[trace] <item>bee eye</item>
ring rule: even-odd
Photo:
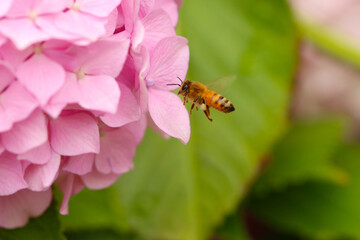
[[[188,85],[186,84],[185,84],[182,89],[185,90],[189,89],[188,88]]]

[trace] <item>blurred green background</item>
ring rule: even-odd
[[[177,29],[178,34],[188,38],[190,49],[190,64],[187,79],[207,82],[223,76],[236,75],[236,80],[223,94],[234,103],[236,111],[230,114],[225,114],[212,110],[211,115],[214,121],[210,123],[201,112],[194,112],[191,116],[191,138],[189,144],[185,146],[175,139],[165,140],[149,130],[136,153],[134,170],[125,174],[112,187],[99,191],[84,190],[70,200],[70,215],[58,216],[56,202],[42,216],[32,220],[25,228],[13,230],[0,230],[0,239],[177,239],[181,240],[310,239],[360,239],[360,154],[358,118],[360,111],[360,85],[358,69],[360,65],[360,41],[352,34],[351,25],[339,18],[351,8],[345,0],[339,5],[337,0],[321,1],[325,2],[323,7],[314,5],[314,1],[252,0],[184,0]],[[357,18],[352,18],[356,29]]]

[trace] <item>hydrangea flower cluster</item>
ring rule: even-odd
[[[190,136],[189,116],[179,97],[169,91],[175,89],[166,84],[177,82],[177,78],[185,78],[190,57],[186,39],[176,35],[174,28],[177,22],[180,0],[2,0],[0,9],[0,227],[11,228],[25,225],[29,218],[39,216],[50,204],[52,197],[52,184],[57,183],[64,195],[60,210],[61,214],[67,214],[69,198],[84,188],[97,189],[105,188],[115,182],[119,176],[132,168],[135,151],[143,136],[147,125],[165,136],[172,136],[187,144]]]

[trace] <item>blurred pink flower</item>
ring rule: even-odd
[[[119,176],[133,168],[133,159],[138,145],[142,139],[147,125],[157,126],[159,131],[178,138],[185,143],[190,139],[190,128],[188,114],[179,97],[172,93],[166,84],[176,82],[178,77],[185,78],[189,57],[189,51],[186,38],[176,36],[174,28],[177,20],[180,1],[169,0],[58,0],[49,2],[45,0],[4,0],[0,7],[0,80],[0,209],[0,227],[13,228],[25,225],[29,218],[38,216],[49,206],[52,196],[51,187],[56,182],[63,194],[63,200],[59,212],[67,215],[70,198],[84,188],[99,189],[107,187],[115,182]]]
[[[300,52],[301,60],[297,80],[293,104],[293,114],[297,117],[303,117],[316,116],[331,113],[344,114],[348,116],[356,123],[360,120],[360,101],[359,97],[360,87],[359,80],[360,74],[357,70],[346,64],[324,53],[317,49],[309,43],[304,43]]]
[[[309,0],[289,0],[290,4],[291,4],[295,14],[299,20],[308,24],[314,24],[319,27],[324,28],[332,32],[333,35],[338,37],[355,46],[360,46],[360,30],[357,25],[360,20],[360,2],[356,0],[319,0],[315,1]]]
[[[358,136],[360,128],[358,123],[360,118],[360,85],[358,80],[360,76],[359,71],[349,64],[338,59],[322,50],[318,49],[307,40],[305,40],[300,49],[300,61],[293,103],[293,115],[296,117],[309,117],[329,114],[345,115],[350,121],[352,127],[350,133]],[[290,0],[295,15],[300,23],[315,27],[330,32],[332,37],[336,37],[330,41],[340,41],[337,43],[355,50],[360,49],[360,33],[357,23],[360,19],[360,2],[355,0],[336,0],[330,1]],[[320,40],[317,44],[321,44]]]

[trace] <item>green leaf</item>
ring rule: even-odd
[[[249,240],[251,239],[248,234],[246,228],[244,221],[240,214],[240,212],[235,212],[226,218],[223,224],[216,230],[215,239],[228,240]]]
[[[248,200],[250,210],[263,220],[276,227],[288,231],[297,232],[312,239],[324,239],[345,238],[360,239],[360,230],[359,226],[360,218],[360,150],[360,146],[347,146],[340,150],[337,155],[338,164],[349,174],[350,178],[348,184],[342,186],[337,184],[333,184],[324,182],[308,182],[300,186],[291,187],[281,192],[274,192],[266,196],[256,198],[252,198]]]
[[[14,229],[8,230],[10,229],[4,229],[0,228],[0,240],[14,240],[35,239],[58,240],[64,240],[66,239],[62,233],[60,229],[61,229],[60,222],[58,218],[58,211],[53,203],[41,216],[37,218],[31,219],[25,227]]]
[[[339,183],[343,183],[347,181],[347,175],[340,169],[334,165],[332,157],[340,145],[344,128],[342,122],[338,120],[323,120],[321,121],[307,121],[295,123],[289,131],[276,145],[270,157],[270,161],[269,165],[262,174],[255,185],[254,192],[263,194],[268,191],[280,190],[289,186],[287,185],[298,185],[304,182],[311,180],[331,181]]]
[[[202,112],[194,112],[191,118],[192,135],[189,144],[184,146],[176,138],[166,141],[149,131],[137,151],[134,170],[122,176],[116,185],[117,195],[85,192],[70,201],[70,216],[63,218],[66,229],[88,229],[87,225],[116,228],[119,221],[128,232],[136,232],[146,239],[205,239],[212,234],[213,229],[233,210],[244,196],[248,186],[255,174],[259,160],[283,132],[286,126],[286,119],[292,78],[294,73],[296,45],[296,37],[289,9],[285,1],[251,0],[207,0],[205,6],[202,0],[185,1],[181,10],[179,31],[189,39],[191,58],[188,80],[215,79],[222,76],[234,75],[238,77],[225,97],[229,98],[235,105],[235,113],[225,114],[212,110],[213,123],[209,122]]]
[[[101,240],[130,240],[145,240],[143,239],[135,237],[137,236],[126,235],[122,235],[111,229],[97,229],[95,230],[77,231],[73,231],[65,232],[66,236],[68,240]]]
[[[69,214],[60,216],[64,229],[74,231],[88,229],[92,230],[110,228],[120,230],[128,229],[127,223],[125,222],[123,208],[120,206],[116,190],[112,187],[96,191],[92,190],[84,189],[81,193],[76,195],[71,198],[69,206]]]

